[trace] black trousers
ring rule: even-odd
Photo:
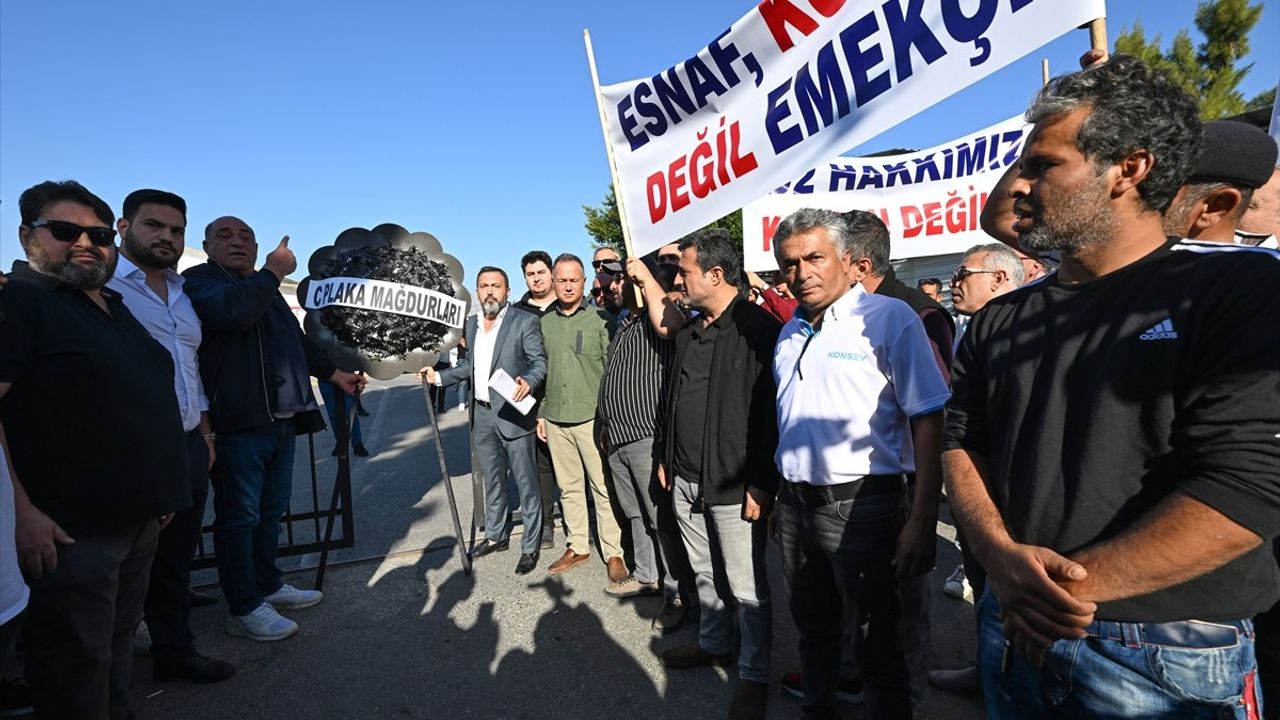
[[[187,434],[189,478],[194,506],[176,513],[170,524],[160,532],[157,549],[150,571],[150,583],[145,602],[145,617],[152,641],[151,654],[160,659],[176,659],[192,653],[193,636],[189,628],[190,606],[188,593],[192,559],[199,542],[209,487],[208,461],[209,457],[207,444],[198,429]]]
[[[128,720],[128,695],[133,659],[132,646],[134,630],[141,619],[149,572],[156,547],[159,528],[157,520],[148,521],[94,536],[76,536],[73,544],[58,546],[57,571],[28,582],[31,592],[23,633],[26,667],[25,678],[32,688],[36,716],[41,720]]]
[[[555,522],[555,477],[548,443],[535,439],[537,462],[537,467],[542,507],[542,522],[544,528],[554,528]]]

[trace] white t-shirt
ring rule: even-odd
[[[19,614],[27,605],[29,593],[18,564],[15,535],[16,527],[14,493],[7,460],[2,448],[0,448],[0,624],[7,622]]]
[[[914,473],[915,464],[910,418],[943,409],[950,395],[919,316],[902,300],[867,293],[861,285],[855,285],[824,312],[821,329],[816,332],[800,311],[784,326],[775,351],[774,372],[778,387],[779,444],[774,460],[787,481],[824,485],[843,484],[869,474]]]

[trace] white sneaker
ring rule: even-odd
[[[297,633],[300,627],[293,621],[280,615],[271,604],[264,602],[249,614],[241,616],[229,616],[225,625],[226,632],[234,636],[245,637],[257,641],[274,641],[286,639]]]
[[[943,593],[947,596],[956,599],[961,599],[973,603],[973,597],[972,589],[965,575],[963,564],[956,566],[955,569],[943,584]]]
[[[149,652],[152,642],[148,627],[144,619],[135,629],[133,641],[133,650],[135,655],[141,655]]]
[[[457,411],[461,412],[466,410],[468,408],[467,407],[466,403],[459,403],[457,406]]]
[[[323,593],[315,590],[303,590],[286,583],[277,591],[269,596],[263,598],[263,601],[278,609],[300,609],[312,607],[320,603],[323,599]]]

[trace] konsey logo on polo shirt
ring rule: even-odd
[[[1178,339],[1178,334],[1174,329],[1170,319],[1166,319],[1158,323],[1140,335],[1139,339],[1145,341],[1174,339]]]
[[[857,362],[863,362],[870,358],[869,354],[860,353],[837,351],[830,351],[828,354],[828,359],[845,360],[849,360]]]

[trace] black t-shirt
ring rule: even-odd
[[[34,505],[74,536],[93,535],[126,527],[191,506],[185,435],[174,389],[174,369],[171,356],[128,311],[117,292],[103,288],[110,316],[81,292],[28,268],[25,263],[16,263],[8,286],[0,292],[0,381],[13,384],[0,403],[0,413],[14,470]]]
[[[719,333],[718,321],[704,328],[701,318],[695,318],[690,329],[690,341],[683,362],[678,370],[674,412],[674,473],[687,481],[696,482],[701,481],[701,467],[703,460],[704,438],[712,367],[716,338]]]
[[[1268,540],[1280,533],[1280,256],[1267,250],[1173,240],[1136,263],[1092,281],[1069,286],[1054,276],[992,300],[969,324],[953,365],[953,396],[947,414],[944,449],[965,448],[989,461],[988,489],[1014,540],[1069,554],[1121,534],[1177,489]],[[1271,606],[1280,595],[1280,574],[1268,543],[1199,578],[1154,593],[1099,605],[1098,619],[1125,621],[1224,620],[1248,617]]]

